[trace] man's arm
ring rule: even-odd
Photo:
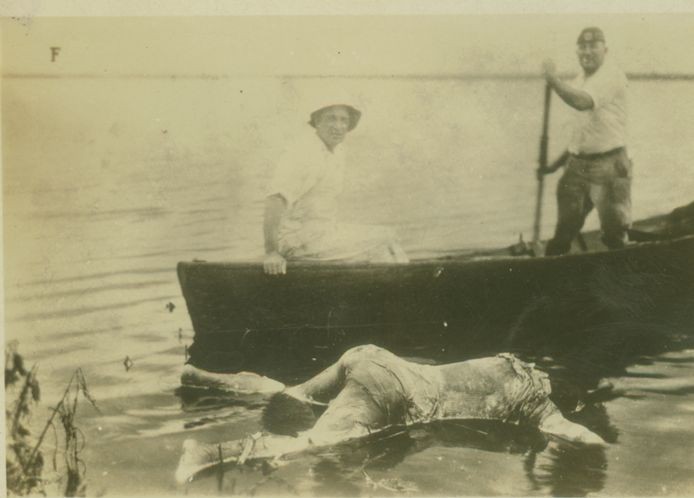
[[[577,110],[582,111],[589,110],[593,108],[595,104],[591,95],[584,91],[573,87],[567,83],[561,81],[556,75],[556,69],[554,64],[550,59],[543,62],[543,70],[544,76],[549,85],[553,88],[559,97],[568,105]]]
[[[566,163],[570,155],[569,151],[565,150],[553,163],[549,165],[545,168],[538,168],[537,171],[538,179],[545,174],[549,174],[553,173]]]
[[[186,439],[183,444],[183,452],[174,476],[179,485],[188,482],[198,473],[208,468],[225,463],[235,463],[240,466],[248,461],[269,460],[277,459],[288,454],[301,452],[316,447],[310,437],[302,434],[296,437],[270,434],[257,432],[242,439],[215,444],[201,444],[192,439]]]
[[[286,209],[286,203],[285,198],[278,194],[274,194],[266,198],[264,214],[264,227],[265,250],[264,269],[265,273],[273,275],[282,274],[286,274],[286,260],[279,252],[279,241],[278,243],[280,225],[283,213]]]

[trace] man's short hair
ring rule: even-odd
[[[312,112],[310,116],[309,124],[315,128],[316,124],[319,119],[321,114],[325,111],[331,108],[336,107],[343,107],[348,110],[350,116],[350,120],[349,131],[353,130],[357,125],[359,121],[361,116],[361,112],[352,106],[347,104],[333,104],[324,106]]]

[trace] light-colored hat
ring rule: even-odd
[[[350,104],[346,104],[339,100],[331,100],[318,105],[319,106],[314,107],[314,111],[310,113],[310,117],[309,124],[315,128],[319,115],[326,110],[333,107],[343,107],[347,109],[350,115],[350,120],[349,131],[353,130],[357,125],[361,117],[361,111],[360,111]]]

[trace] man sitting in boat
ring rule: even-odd
[[[437,366],[417,364],[401,359],[388,351],[372,345],[351,348],[333,365],[306,382],[273,395],[263,413],[264,426],[273,433],[258,433],[245,439],[214,445],[201,445],[192,440],[184,442],[184,451],[175,475],[178,482],[185,482],[200,470],[218,464],[221,460],[242,463],[253,460],[269,459],[366,436],[395,425],[408,425],[450,419],[500,420],[507,423],[535,425],[545,432],[579,443],[605,445],[601,437],[582,426],[567,420],[549,398],[551,388],[548,376],[510,354],[500,354],[496,356]],[[185,383],[210,383],[216,387],[236,384],[235,374],[211,374],[190,370],[181,381]],[[263,378],[262,388],[274,387]],[[316,420],[315,414],[325,410]]]
[[[337,223],[337,199],[343,189],[344,155],[341,145],[348,133],[356,127],[362,114],[354,106],[337,102],[320,107],[310,114],[309,124],[313,129],[308,131],[287,150],[279,162],[270,186],[266,200],[264,219],[265,250],[264,267],[265,272],[273,275],[286,273],[286,260],[395,262],[407,262],[408,258],[395,239],[393,231],[385,227]]]

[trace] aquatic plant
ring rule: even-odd
[[[8,344],[5,353],[5,388],[8,395],[10,388],[20,387],[15,401],[11,403],[6,398],[6,488],[8,495],[45,494],[42,474],[44,462],[42,452],[34,450],[29,425],[33,405],[40,401],[40,389],[36,376],[37,366],[33,367],[30,372],[25,369],[23,359],[16,349],[16,342]]]
[[[86,473],[86,466],[80,455],[85,443],[84,435],[75,423],[80,394],[98,411],[96,404],[89,391],[83,371],[79,367],[74,371],[62,396],[54,407],[38,438],[33,439],[29,424],[33,407],[40,401],[40,389],[36,374],[38,367],[34,366],[28,373],[24,367],[24,361],[17,351],[16,342],[8,346],[6,351],[5,388],[21,383],[21,388],[14,403],[6,405],[7,435],[7,455],[6,459],[7,489],[9,495],[25,495],[46,494],[46,485],[60,486],[63,496],[84,496],[86,489],[85,477]],[[53,429],[56,441],[51,461],[54,475],[46,479],[43,475],[45,461],[42,446],[49,429]],[[60,449],[63,459],[63,465],[58,465],[58,455]],[[62,428],[62,438],[58,435],[57,420]]]

